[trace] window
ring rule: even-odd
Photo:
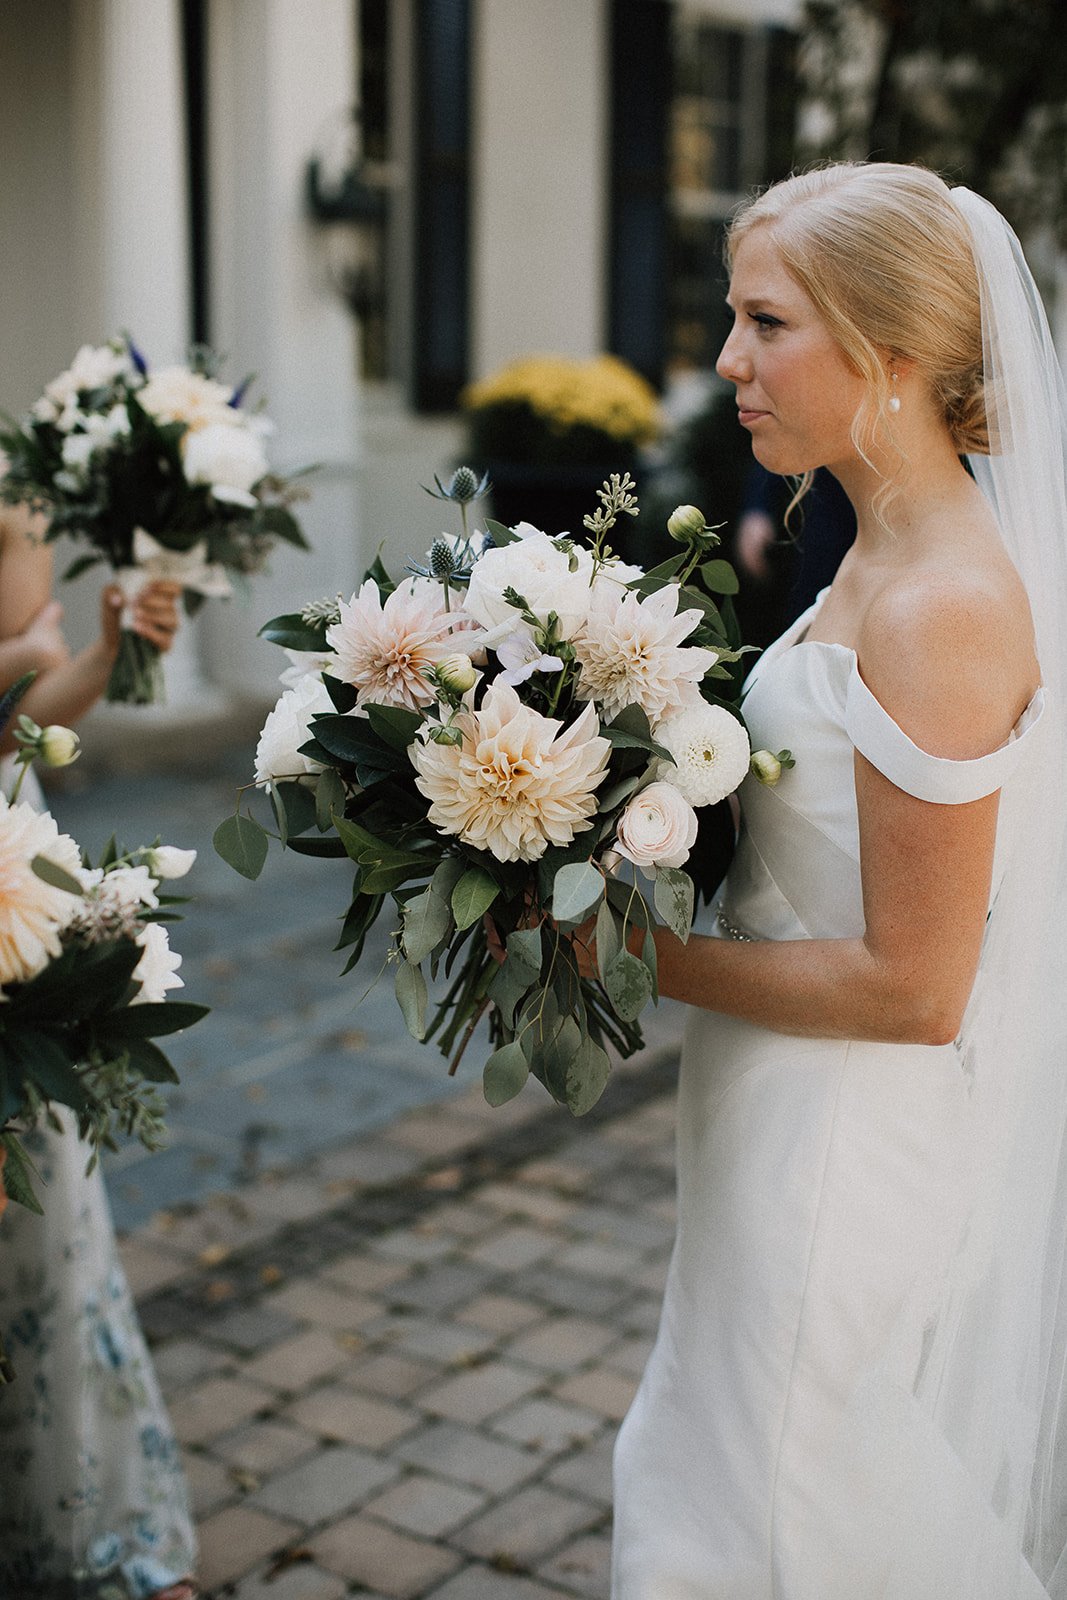
[[[735,205],[753,188],[789,171],[794,107],[793,37],[787,31],[718,20],[705,4],[656,0],[616,0],[613,16],[613,244],[611,270],[613,348],[659,384],[692,372],[710,372],[728,328],[722,250],[726,222]]]

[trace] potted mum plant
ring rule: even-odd
[[[510,527],[525,518],[551,534],[581,529],[583,516],[602,482],[613,472],[628,472],[639,482],[639,452],[658,437],[661,422],[656,392],[636,371],[612,354],[585,359],[538,354],[521,357],[465,389],[461,400],[468,417],[470,457],[485,462],[492,487],[493,512],[498,521]]]

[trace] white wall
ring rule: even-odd
[[[553,351],[582,356],[598,352],[604,335],[604,259],[607,204],[607,21],[605,0],[474,0],[473,225],[472,248],[473,376],[482,376],[510,358],[531,351]]]

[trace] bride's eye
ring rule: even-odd
[[[785,325],[781,320],[769,314],[763,313],[750,313],[750,319],[757,325],[761,332],[770,332]]]

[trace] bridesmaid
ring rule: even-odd
[[[0,1224],[0,1320],[17,1379],[0,1390],[0,1596],[27,1600],[194,1600],[195,1541],[177,1449],[122,1269],[100,1170],[85,1177],[86,1150],[69,1129],[64,1135],[42,1130],[27,1141],[42,1181],[43,1218],[9,1205]],[[51,598],[52,563],[39,523],[21,508],[0,509],[0,691],[31,669],[39,674],[19,706],[42,725],[75,722],[103,694],[118,647],[122,594],[112,586],[104,590],[100,637],[72,657],[61,632],[62,607]],[[178,624],[178,585],[156,581],[137,597],[132,625],[164,651],[170,647]],[[11,761],[3,760],[4,792],[10,791]],[[21,797],[40,799],[26,783]],[[13,749],[9,731],[0,752]]]

